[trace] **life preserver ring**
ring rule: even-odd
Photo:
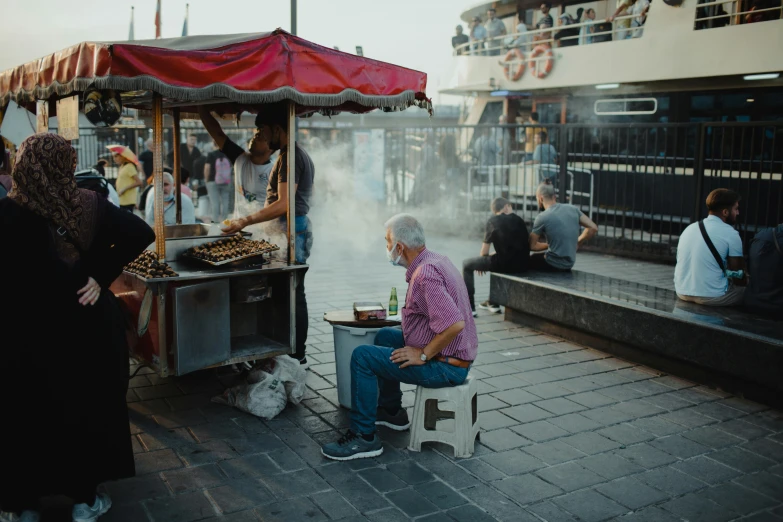
[[[513,63],[507,63],[503,66],[504,76],[511,81],[519,81],[525,72],[526,62],[523,53],[517,48],[516,48],[509,51],[504,57],[503,62],[515,62]]]
[[[554,60],[554,55],[552,51],[548,46],[542,45],[538,45],[532,51],[529,58],[529,65],[532,75],[537,78],[545,78],[552,71]]]

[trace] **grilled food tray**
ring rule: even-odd
[[[182,255],[182,257],[195,260],[217,267],[223,266],[243,260],[256,257],[279,250],[279,246],[274,248],[266,249],[261,251],[245,255],[221,261],[211,261],[198,256],[196,256],[186,253]],[[269,262],[268,260],[264,260],[265,264]]]

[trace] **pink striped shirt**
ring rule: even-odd
[[[407,269],[406,280],[409,284],[402,313],[402,328],[406,345],[419,348],[423,348],[429,344],[435,336],[459,321],[464,321],[465,326],[455,339],[442,350],[441,354],[469,361],[476,360],[478,342],[476,329],[469,303],[468,293],[463,279],[456,268],[447,257],[430,251],[425,248]]]

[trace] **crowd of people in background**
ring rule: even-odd
[[[519,48],[526,52],[534,45],[543,44],[555,47],[564,47],[582,45],[611,40],[618,40],[641,37],[650,5],[650,0],[621,0],[614,12],[604,20],[597,20],[595,8],[577,8],[575,16],[564,11],[555,19],[552,14],[552,4],[544,1],[540,7],[540,17],[534,25],[527,25],[525,11],[517,11],[514,32],[510,34],[505,23],[497,17],[495,9],[488,9],[485,22],[478,16],[474,16],[469,25],[469,33],[465,35],[463,25],[456,25],[456,34],[452,38],[452,46],[458,55],[468,54],[490,56],[497,56],[509,49]]]
[[[236,201],[258,199],[263,202],[266,188],[251,187],[253,194],[248,193],[249,182],[237,185],[234,178],[234,169],[232,163],[213,141],[199,144],[197,133],[190,132],[179,148],[180,170],[180,186],[183,224],[221,222],[233,215]],[[152,226],[154,219],[153,167],[154,163],[153,140],[149,137],[143,143],[142,151],[137,157],[130,147],[122,145],[115,146],[88,169],[77,173],[77,183],[98,191],[117,206],[129,212],[138,212]],[[172,149],[164,155],[164,211],[165,225],[176,223],[173,171],[174,155]],[[10,189],[10,176],[5,189],[4,178],[0,177],[0,198]],[[267,157],[265,167],[267,179],[272,165],[271,158]],[[165,150],[171,148],[164,142]]]
[[[552,14],[551,2],[543,2],[539,8],[540,16],[535,24],[526,24],[526,11],[518,11],[513,22],[514,31],[509,31],[505,22],[497,17],[495,9],[488,9],[485,22],[480,16],[474,16],[469,23],[469,32],[465,35],[463,25],[456,25],[456,34],[452,38],[452,45],[457,55],[473,55],[496,56],[510,49],[518,48],[528,52],[533,45],[543,44],[558,48],[641,37],[652,0],[618,0],[615,10],[603,20],[597,18],[595,8],[578,8],[574,15],[564,11],[555,19]],[[720,27],[733,24],[745,24],[780,19],[781,0],[743,0],[738,7],[739,14],[729,14],[722,5],[710,5],[697,9],[695,28],[702,29]],[[698,1],[709,4],[708,0]]]

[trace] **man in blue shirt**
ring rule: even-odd
[[[164,199],[164,225],[172,225],[176,224],[176,207],[173,176],[169,172],[164,172],[163,177],[164,183],[163,187]],[[186,194],[181,194],[182,218],[182,224],[192,224],[196,223],[194,206],[191,199]],[[145,206],[145,219],[150,226],[154,226],[154,187],[147,192]]]
[[[539,182],[543,183],[548,182],[554,184],[558,169],[543,166],[550,165],[557,165],[558,156],[555,147],[548,143],[548,134],[543,130],[535,134],[535,148],[532,159],[525,163],[529,165],[538,165]]]
[[[485,41],[487,38],[487,32],[484,26],[482,25],[480,17],[476,16],[473,20],[471,26],[470,38],[473,54],[480,55],[484,54],[483,50],[485,45]]]
[[[715,306],[732,306],[742,302],[747,280],[740,236],[734,228],[739,212],[740,194],[728,189],[715,189],[708,195],[706,202],[709,212],[708,217],[703,221],[705,229],[721,260],[719,265],[702,234],[698,222],[690,224],[683,232],[679,239],[674,280],[676,293],[680,299],[704,305]],[[742,271],[742,278],[729,278],[725,271]]]

